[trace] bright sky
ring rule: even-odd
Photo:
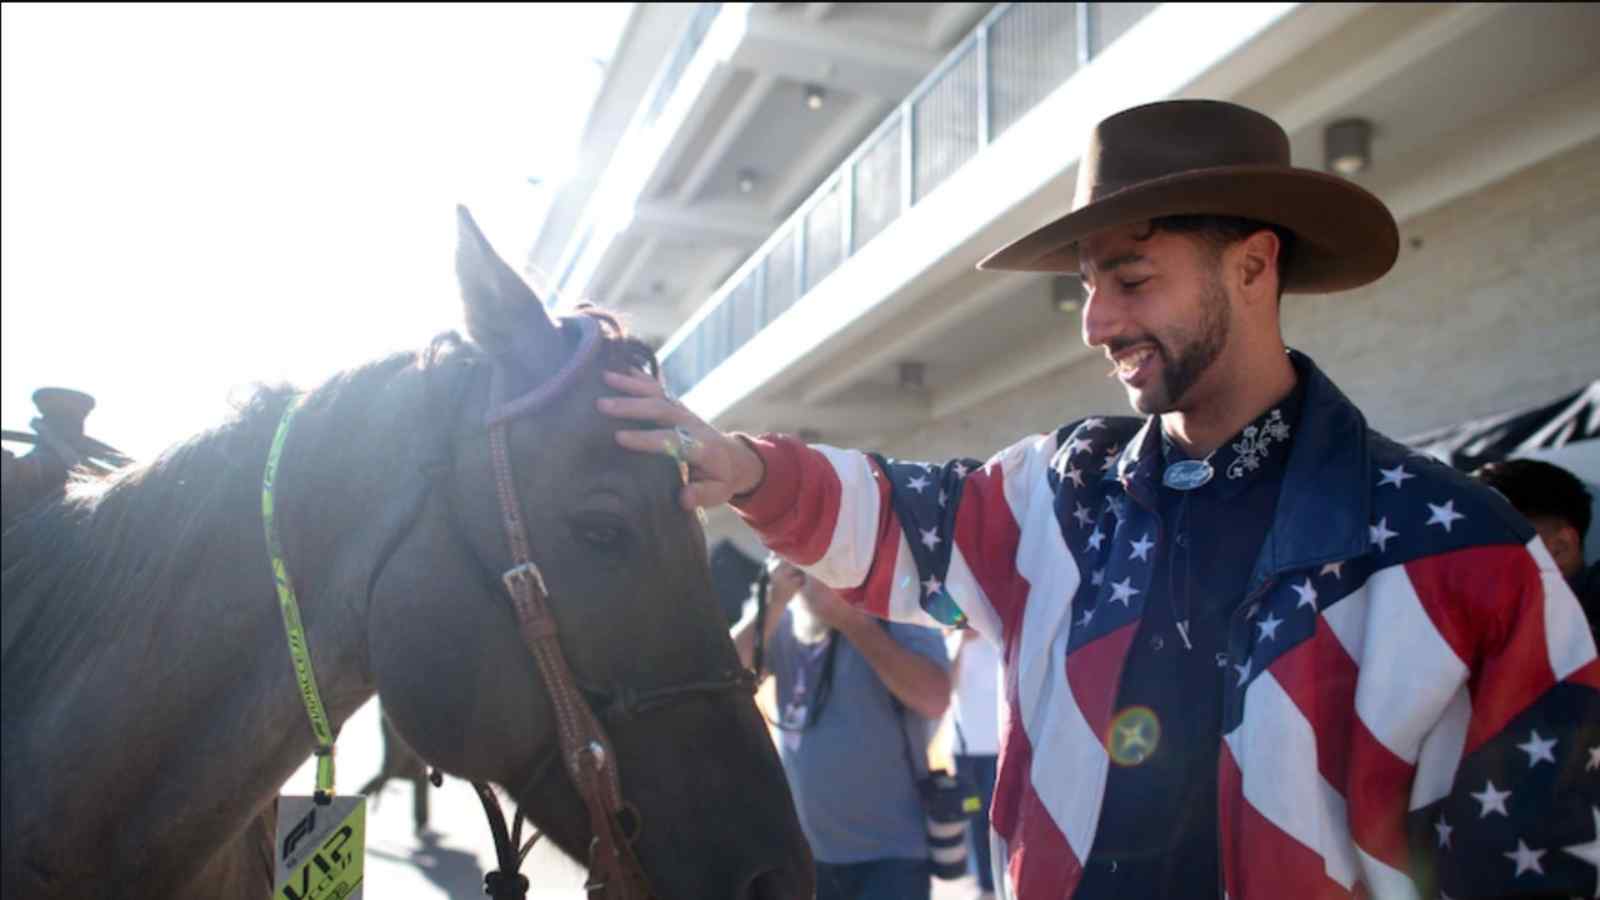
[[[4,5],[0,27],[3,98],[3,264],[0,269],[0,422],[22,430],[36,414],[30,394],[41,385],[85,389],[99,401],[87,432],[141,459],[224,419],[253,383],[286,381],[306,388],[337,372],[461,326],[460,302],[454,276],[455,202],[465,202],[513,268],[521,268],[552,192],[549,185],[571,170],[581,130],[632,4],[453,4],[443,5]]]

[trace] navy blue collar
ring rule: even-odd
[[[1358,557],[1370,551],[1371,493],[1366,487],[1366,474],[1369,468],[1368,427],[1362,414],[1307,356],[1295,350],[1287,351],[1297,373],[1300,410],[1286,462],[1273,522],[1251,578],[1251,590],[1276,574]],[[1150,495],[1164,468],[1159,418],[1151,415],[1126,446],[1106,479],[1120,481],[1126,491]]]
[[[1202,488],[1224,498],[1235,497],[1247,486],[1262,478],[1281,479],[1289,452],[1293,433],[1298,429],[1303,392],[1297,380],[1295,387],[1282,399],[1242,428],[1205,458],[1213,473],[1210,481]],[[1192,458],[1162,432],[1161,437],[1162,464],[1160,469],[1163,480],[1172,465]]]

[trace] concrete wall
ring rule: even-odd
[[[1394,270],[1373,286],[1341,295],[1284,297],[1284,329],[1287,343],[1311,356],[1364,411],[1374,427],[1397,438],[1471,418],[1542,403],[1600,377],[1600,142],[1590,142],[1402,224],[1402,253]],[[1123,390],[1105,375],[1109,366],[1097,357],[1056,371],[971,411],[892,437],[876,449],[910,459],[942,459],[959,455],[985,457],[1029,432],[1045,430],[1086,414],[1129,414]]]

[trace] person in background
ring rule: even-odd
[[[1592,498],[1582,481],[1566,469],[1538,460],[1516,459],[1485,464],[1474,472],[1474,477],[1496,490],[1530,522],[1584,608],[1591,629],[1600,643],[1600,560],[1585,565],[1584,545],[1591,522]]]
[[[994,876],[991,865],[989,819],[999,747],[1000,657],[996,646],[968,627],[953,632],[947,642],[952,649],[952,676],[956,686],[949,714],[957,772],[969,773],[983,800],[982,808],[968,823],[968,862],[980,889],[979,900],[992,900],[994,893]]]
[[[776,678],[780,758],[816,862],[817,900],[929,900],[931,875],[924,812],[916,781],[924,774],[910,758],[912,741],[925,762],[931,727],[948,708],[951,686],[944,646],[938,630],[910,625],[885,625],[849,606],[831,589],[789,564],[773,559],[770,568],[771,586],[764,616],[755,603],[731,632],[743,664],[754,668],[758,618],[762,626],[762,668]]]

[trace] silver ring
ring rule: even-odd
[[[695,438],[682,426],[678,426],[674,428],[679,444],[679,454],[686,454],[696,447],[701,443]]]

